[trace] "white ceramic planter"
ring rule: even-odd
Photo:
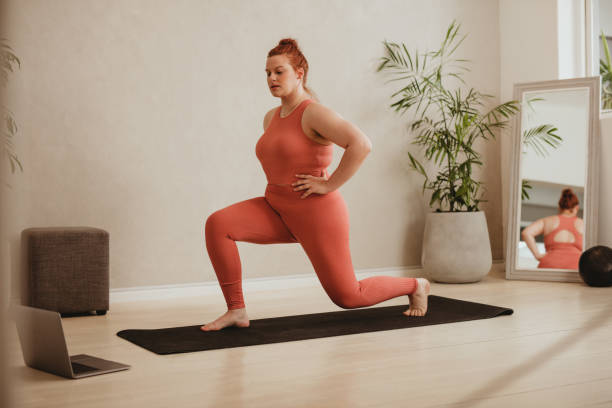
[[[422,255],[422,265],[425,273],[430,280],[446,283],[465,283],[478,282],[490,271],[492,264],[492,256],[488,231],[485,215],[481,210],[476,212],[436,212],[427,214],[424,235]]]

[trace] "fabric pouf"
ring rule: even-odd
[[[93,311],[100,315],[109,310],[109,234],[106,230],[90,227],[46,227],[44,228],[30,228],[23,230],[21,235],[27,282],[24,304],[34,307],[65,313],[79,313]]]

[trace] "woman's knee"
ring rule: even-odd
[[[225,222],[226,217],[224,215],[223,210],[217,210],[208,216],[205,222],[205,234],[208,235],[223,231],[226,227],[226,220]]]
[[[358,296],[350,294],[330,294],[330,298],[334,304],[344,309],[351,309],[361,307],[361,300]]]
[[[261,211],[260,207],[265,197],[257,197],[232,204],[217,210],[209,215],[205,222],[205,231],[212,232],[220,232],[227,233],[231,229],[244,222],[245,216],[252,217],[256,217]]]

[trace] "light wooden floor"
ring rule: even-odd
[[[133,365],[131,370],[76,380],[68,380],[25,367],[14,326],[9,326],[10,367],[17,407],[177,407],[522,407],[612,407],[612,288],[592,288],[582,284],[506,280],[500,273],[493,273],[477,284],[432,284],[432,294],[514,308],[514,315],[482,320],[292,342],[161,356],[134,345],[116,336],[117,331],[129,328],[158,328],[206,323],[224,311],[223,298],[128,302],[113,304],[107,316],[72,317],[63,319],[70,355],[84,353]],[[287,291],[246,293],[250,319],[339,310],[319,287]],[[408,299],[396,298],[374,307],[405,304]]]

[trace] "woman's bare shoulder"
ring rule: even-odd
[[[280,107],[274,107],[267,112],[264,117],[263,124],[264,131],[266,130],[274,114],[274,112]]]
[[[545,228],[553,229],[555,225],[559,223],[558,216],[556,215],[551,215],[549,216],[543,217],[538,220],[538,221],[542,222]]]
[[[341,117],[337,112],[323,104],[313,99],[312,102],[308,104],[304,110],[304,115],[313,116],[322,116],[320,115],[328,116],[332,116]]]
[[[309,103],[304,110],[302,117],[302,122],[307,128],[311,128],[321,134],[326,134],[330,133],[330,130],[336,129],[341,126],[346,122],[342,116],[332,109],[318,102],[313,100],[313,102]]]
[[[559,215],[551,215],[543,218],[544,222],[551,223],[558,223],[559,221]]]

